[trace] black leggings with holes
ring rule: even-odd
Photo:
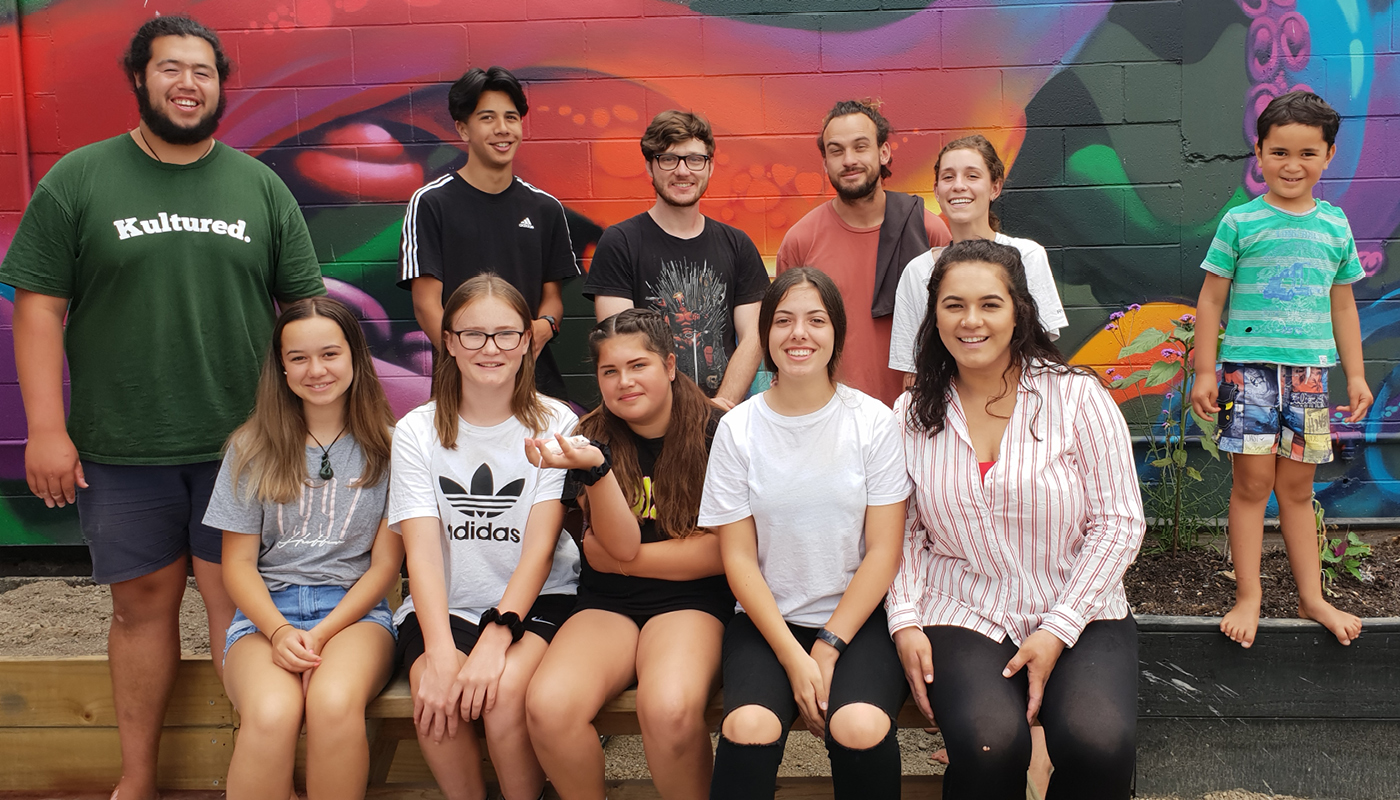
[[[1063,650],[1047,682],[1039,719],[1044,729],[1053,772],[1045,800],[1126,800],[1130,795],[1135,763],[1135,727],[1137,707],[1137,627],[1131,616],[1121,620],[1102,620],[1088,624],[1074,647]],[[1027,720],[1028,682],[1024,668],[1009,680],[1001,672],[1019,649],[1009,638],[998,643],[975,631],[953,626],[931,626],[924,629],[932,644],[935,679],[930,692],[931,705],[947,746],[949,761],[943,784],[944,800],[1024,800],[1025,778],[1031,755],[1030,727]]]

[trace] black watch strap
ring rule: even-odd
[[[547,315],[540,315],[537,319],[542,319],[548,323],[554,336],[558,335],[560,331],[560,325],[558,320],[554,316],[545,314]]]
[[[848,647],[848,643],[835,634],[823,627],[817,632],[817,638],[826,643],[836,650],[838,654],[843,654]]]

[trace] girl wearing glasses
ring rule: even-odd
[[[558,456],[544,449],[548,442],[531,443],[546,466],[571,468],[565,495],[584,506],[587,520],[578,608],[564,627],[532,683],[528,703],[531,737],[555,789],[564,800],[603,799],[604,755],[591,722],[605,702],[636,682],[637,710],[648,764],[658,791],[667,800],[708,797],[711,768],[710,728],[703,713],[717,685],[723,627],[733,613],[734,601],[724,578],[717,537],[695,526],[709,448],[721,413],[692,379],[677,369],[670,326],[655,309],[627,309],[598,323],[588,339],[604,404],[583,419],[579,431],[595,443],[574,448],[560,438]]]
[[[578,420],[565,404],[536,392],[529,309],[522,295],[502,278],[487,273],[464,282],[445,304],[432,400],[407,414],[398,425],[394,444],[389,523],[404,536],[411,591],[398,612],[400,662],[408,665],[419,744],[438,784],[448,798],[484,798],[481,750],[472,721],[480,718],[505,799],[533,800],[543,793],[544,775],[530,742],[525,719],[525,691],[551,639],[575,605],[579,551],[562,529],[564,469],[539,469],[525,459],[525,440],[572,432]]]

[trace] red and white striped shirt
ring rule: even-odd
[[[1146,523],[1126,423],[1110,396],[1093,377],[1032,369],[1023,373],[998,460],[983,480],[956,390],[952,390],[944,430],[931,437],[909,426],[910,393],[903,394],[894,408],[902,422],[906,467],[916,486],[907,519],[902,563],[887,599],[890,632],[912,626],[951,625],[975,630],[1001,643],[1008,634],[1017,645],[1038,629],[1047,630],[1072,647],[1089,621],[1124,618],[1130,611],[1121,579],[1140,548]]]

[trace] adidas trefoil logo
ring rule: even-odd
[[[534,230],[534,226],[528,216],[523,218],[517,227]]]
[[[452,507],[470,517],[494,518],[509,510],[518,500],[525,486],[525,478],[517,479],[494,491],[492,473],[488,465],[483,463],[472,476],[470,492],[446,476],[439,476],[439,483],[444,495]]]

